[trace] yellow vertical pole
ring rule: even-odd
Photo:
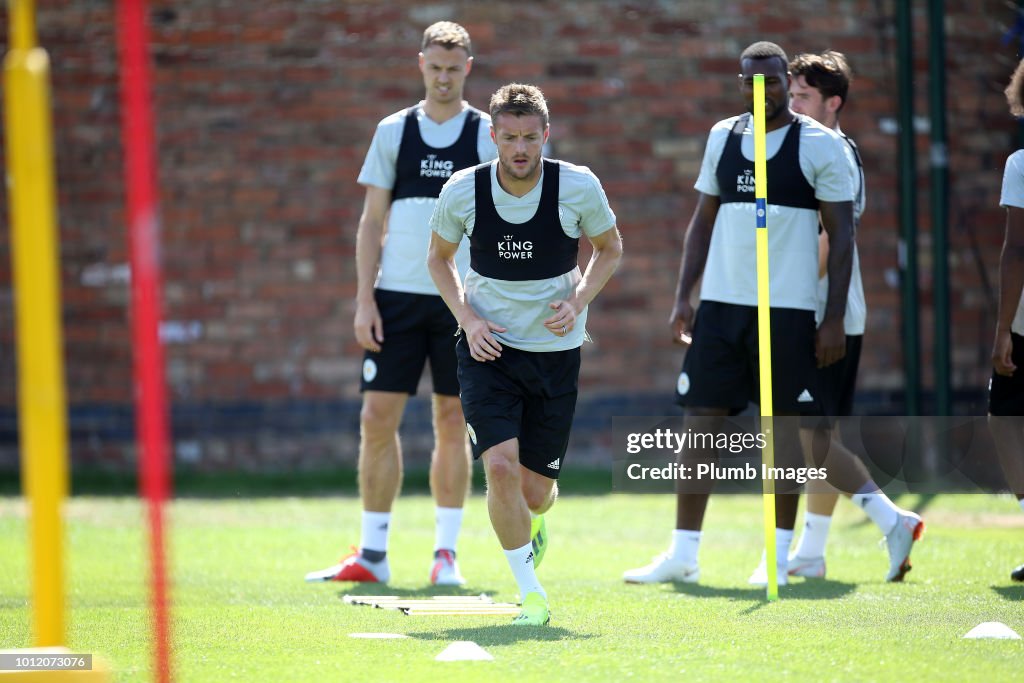
[[[49,83],[49,61],[46,52],[36,46],[33,0],[8,0],[10,47],[4,61],[4,94],[7,183],[10,213],[18,372],[18,407],[23,489],[29,500],[33,587],[33,644],[38,647],[61,645],[65,637],[62,505],[68,489],[66,422],[56,228],[55,189]]]
[[[753,106],[753,125],[755,156],[756,251],[758,294],[758,332],[759,346],[761,427],[765,437],[765,446],[763,450],[763,464],[770,468],[774,467],[774,455],[771,348],[770,307],[770,288],[768,246],[766,145],[764,74],[755,74],[753,82],[754,89]],[[776,524],[774,480],[764,477],[763,482],[763,503],[767,581],[766,598],[770,601],[778,599],[775,528]]]

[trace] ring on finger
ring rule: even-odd
[[[562,329],[562,333],[563,335],[566,334],[567,330],[567,326],[565,325],[563,325]]]

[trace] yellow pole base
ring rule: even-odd
[[[96,654],[92,655],[92,668],[88,670],[31,670],[27,668],[3,668],[14,666],[18,658],[24,658],[67,657],[73,654],[67,647],[41,647],[39,648],[13,649],[0,650],[0,683],[110,683],[113,679],[111,670],[108,663]]]

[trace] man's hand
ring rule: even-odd
[[[361,347],[372,352],[377,353],[381,351],[380,344],[384,341],[381,317],[375,301],[371,300],[367,302],[358,304],[354,320],[354,330],[357,341]]]
[[[688,301],[677,301],[670,317],[669,322],[672,332],[672,339],[673,343],[681,345],[688,346],[692,343],[692,327],[694,315],[694,310]]]
[[[1016,365],[1012,362],[1012,340],[1010,330],[997,330],[991,357],[994,370],[997,374],[1008,377],[1013,375],[1016,369]]]
[[[842,359],[845,355],[846,350],[845,335],[842,318],[823,321],[816,333],[816,351],[817,364],[819,368],[828,366]]]
[[[472,320],[466,322],[461,325],[466,337],[466,341],[472,358],[479,362],[491,361],[501,356],[502,345],[492,336],[492,332],[505,332],[507,328],[475,316]]]
[[[563,337],[573,330],[577,316],[577,312],[575,306],[568,301],[562,300],[556,300],[549,303],[549,307],[556,312],[543,321],[544,326],[553,334],[560,337]]]

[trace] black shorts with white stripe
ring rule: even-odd
[[[456,344],[461,399],[474,457],[478,458],[488,449],[511,439],[518,439],[520,463],[528,469],[551,479],[557,479],[564,463],[576,404],[580,363],[580,348],[549,352],[528,352],[504,345],[500,357],[492,361],[480,362],[472,359],[463,333]]]
[[[757,307],[703,300],[697,310],[693,330],[693,342],[685,357],[681,373],[677,381],[676,402],[685,407],[726,409],[734,413],[742,411],[749,402],[760,403],[758,324]],[[822,415],[822,409],[817,397],[818,392],[815,350],[815,324],[814,311],[773,307],[770,311],[773,414],[778,415]]]

